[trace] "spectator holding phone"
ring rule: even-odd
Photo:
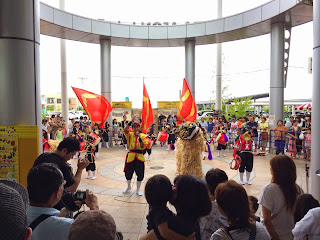
[[[68,238],[69,229],[74,220],[69,218],[64,217],[66,212],[62,211],[59,211],[53,208],[61,199],[66,182],[61,171],[57,167],[55,164],[49,163],[44,163],[32,168],[29,173],[27,179],[27,188],[29,196],[29,204],[27,208],[28,225],[32,230],[32,240],[39,240],[43,239],[50,240],[67,240]],[[86,193],[86,198],[83,202],[92,210],[99,210],[97,199],[97,197],[87,190]],[[80,205],[83,203],[78,201],[75,204]]]

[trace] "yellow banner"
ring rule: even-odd
[[[0,178],[10,179],[18,182],[22,182],[26,187],[26,180],[27,174],[29,170],[32,166],[34,161],[39,154],[38,149],[38,126],[0,126]]]
[[[158,108],[179,108],[179,106],[180,102],[158,102]]]
[[[130,102],[112,102],[112,108],[127,108],[131,109],[132,107],[132,103]]]
[[[3,178],[13,180],[18,182],[19,180],[19,163],[18,142],[18,138],[14,137],[11,137],[7,135],[3,135],[1,136],[0,137],[0,178]]]

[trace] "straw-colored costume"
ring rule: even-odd
[[[186,122],[181,125],[179,131],[179,136],[178,140],[176,144],[176,162],[177,166],[176,173],[180,175],[190,174],[196,177],[201,178],[203,177],[202,164],[202,153],[205,148],[205,141],[201,130],[194,123]]]

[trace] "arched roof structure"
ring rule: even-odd
[[[53,7],[43,3],[40,6],[40,26],[41,34],[59,38],[90,43],[100,43],[100,39],[111,39],[111,44],[115,46],[142,47],[171,47],[184,46],[187,40],[195,40],[196,45],[210,44],[219,43],[248,38],[267,34],[271,32],[271,26],[273,23],[282,22],[288,27],[292,27],[312,21],[313,15],[312,0],[272,0],[272,1],[247,11],[220,19],[179,25],[174,25],[166,23],[159,25],[148,25],[124,24],[92,19],[76,15]]]

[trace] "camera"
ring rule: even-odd
[[[75,201],[81,201],[86,199],[86,192],[84,191],[78,191],[75,193],[71,193],[65,190],[64,189],[61,199],[58,204],[57,204],[53,207],[59,210],[60,210],[64,207],[69,211],[74,212],[79,210],[81,208],[75,204]]]
[[[81,201],[86,199],[86,191],[78,191],[74,194],[74,198],[77,200]]]

